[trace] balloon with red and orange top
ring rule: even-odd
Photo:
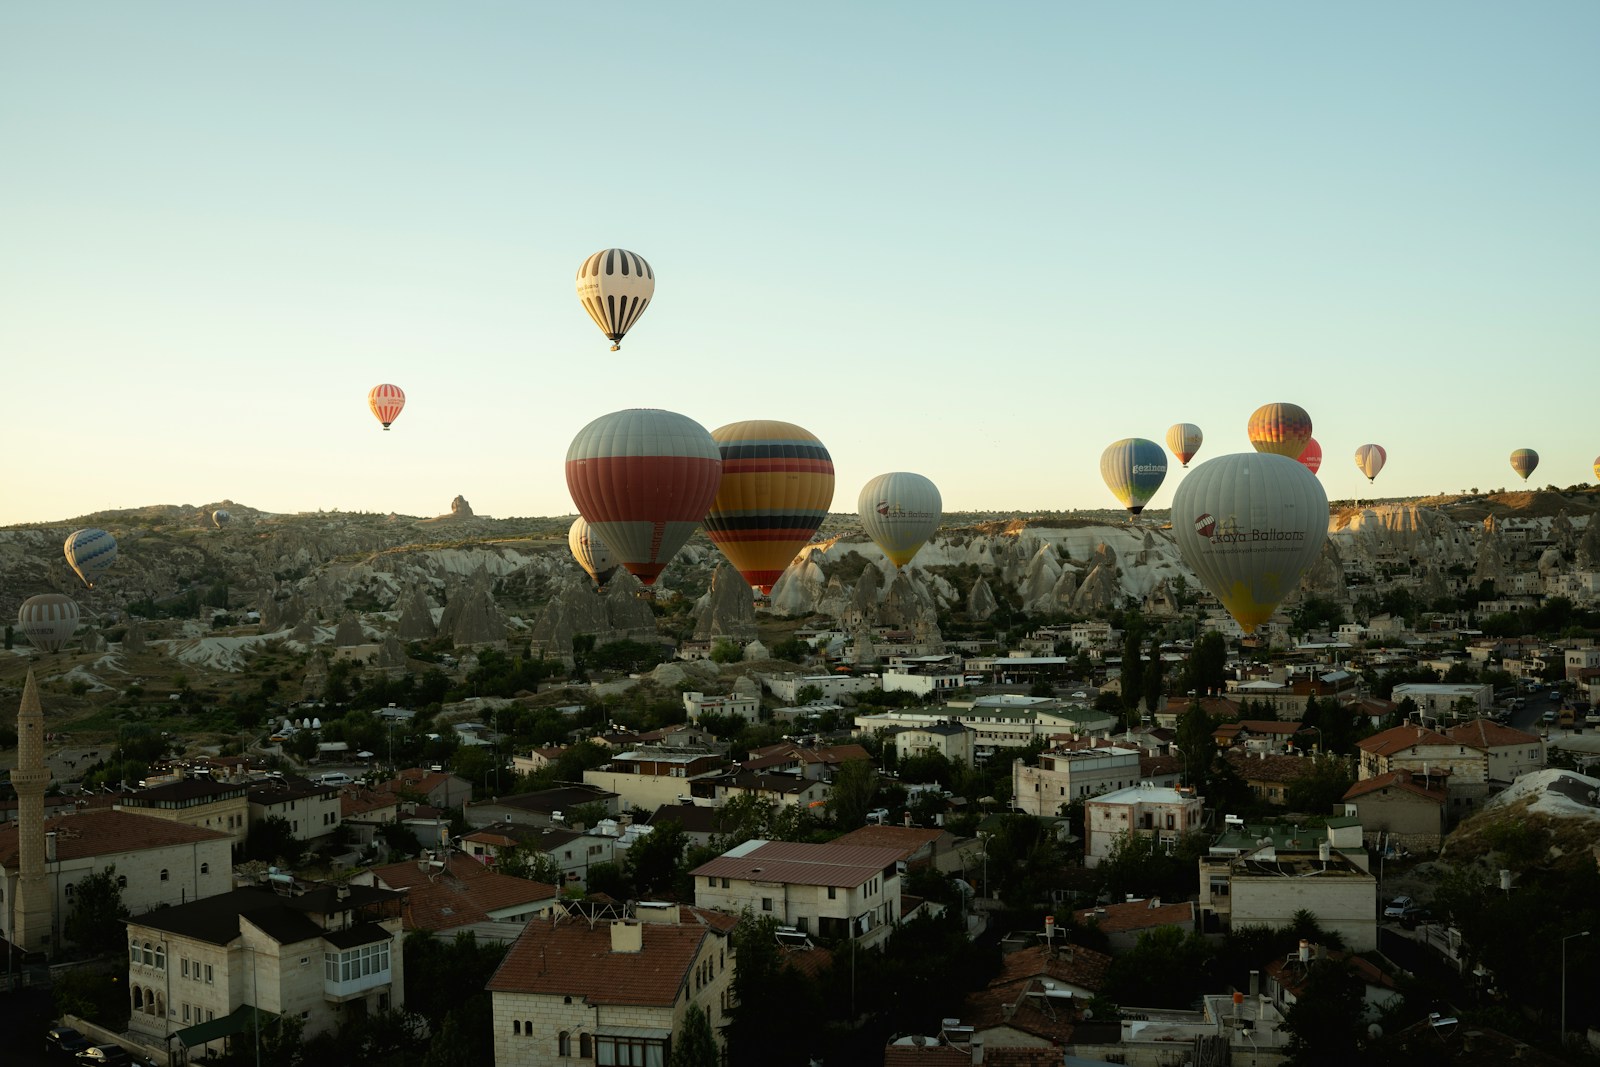
[[[376,418],[381,422],[383,430],[388,431],[401,412],[405,404],[405,394],[397,385],[385,383],[374,386],[369,392],[368,399],[369,407]]]
[[[1263,405],[1250,416],[1247,429],[1250,442],[1256,452],[1281,455],[1296,460],[1304,450],[1312,435],[1312,421],[1306,410],[1292,403],[1281,402]]]

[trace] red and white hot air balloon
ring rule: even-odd
[[[387,431],[401,412],[405,404],[405,394],[398,386],[385,383],[373,387],[368,393],[369,408],[382,424],[382,428]]]
[[[1296,459],[1314,475],[1318,473],[1322,462],[1323,454],[1320,445],[1314,437],[1308,440],[1305,447]]]

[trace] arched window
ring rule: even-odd
[[[159,970],[164,970],[165,966],[165,952],[164,945],[158,943],[155,947],[155,967]]]
[[[589,1035],[585,1033],[580,1035],[580,1047],[579,1056],[583,1059],[588,1059],[592,1057],[591,1040]]]
[[[137,965],[141,960],[139,943],[136,941],[130,942],[130,963]]]
[[[122,889],[127,889],[127,877],[124,875],[119,875],[117,879],[118,887]]]
[[[143,962],[147,965],[153,965],[154,959],[151,943],[143,942]]]
[[[202,875],[209,874],[209,863],[202,863],[200,867],[200,872]]]
[[[70,900],[73,898],[75,889],[73,883],[67,883],[65,886],[64,892],[67,899]]]
[[[157,992],[156,997],[156,1010],[155,1014],[159,1017],[165,1017],[164,993]]]
[[[134,1011],[143,1011],[143,988],[136,985],[132,988],[133,1006]]]
[[[524,1032],[524,1036],[533,1036],[533,1031],[531,1020],[523,1020]]]
[[[563,1057],[571,1057],[571,1040],[568,1032],[563,1031],[558,1034],[558,1056]]]
[[[520,1036],[521,1032],[521,1025],[519,1020],[513,1020],[513,1032],[514,1036]]]
[[[148,987],[145,988],[145,1010],[147,1014],[155,1015],[155,999],[152,990]]]
[[[162,869],[159,876],[161,881],[165,882],[169,880],[169,871],[166,869]]]

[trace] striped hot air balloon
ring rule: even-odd
[[[64,554],[68,563],[89,588],[94,588],[95,582],[116,560],[118,553],[117,540],[108,532],[95,528],[84,528],[69,534],[64,544]]]
[[[1355,461],[1362,474],[1368,478],[1370,484],[1383,468],[1386,462],[1386,450],[1380,445],[1369,443],[1361,446],[1356,450]]]
[[[77,628],[80,616],[79,607],[73,599],[64,595],[51,593],[33,596],[23,602],[18,612],[18,627],[35,647],[46,652],[57,652],[70,640]]]
[[[566,483],[580,513],[624,567],[648,587],[697,529],[716,495],[723,465],[716,442],[700,424],[681,414],[655,409],[631,409],[604,415],[584,427],[573,440],[566,458]]]
[[[1314,475],[1319,472],[1323,456],[1321,447],[1315,438],[1310,438],[1301,453],[1295,458]]]
[[[1178,423],[1170,427],[1166,436],[1167,446],[1185,468],[1200,448],[1203,441],[1202,431],[1197,425],[1189,423]]]
[[[942,498],[935,484],[923,475],[907,472],[892,472],[874,477],[862,489],[858,498],[858,511],[864,530],[897,568],[907,565],[937,529],[942,517]]]
[[[597,585],[602,588],[615,572],[619,564],[616,558],[581,515],[574,521],[569,529],[569,548],[575,560]]]
[[[580,302],[601,331],[613,342],[612,351],[620,350],[620,342],[647,308],[653,296],[656,281],[650,264],[637,254],[620,248],[607,248],[588,257],[576,272],[576,289]]]
[[[769,420],[750,420],[721,427],[711,433],[720,450],[723,466],[719,490],[704,523],[710,538],[751,586],[770,596],[773,584],[820,527],[831,503],[836,483],[830,453],[812,433],[792,423]]]
[[[1317,559],[1325,542],[1329,516],[1327,498],[1317,479],[1293,459],[1272,454],[1243,453],[1215,458],[1197,466],[1176,490],[1172,510],[1174,539],[1185,562],[1248,634],[1269,619],[1281,601],[1297,588],[1303,571]]]
[[[369,408],[382,424],[382,428],[387,431],[401,412],[405,404],[405,394],[398,386],[385,383],[373,387],[369,392]]]
[[[1539,463],[1539,455],[1535,450],[1528,448],[1520,448],[1513,451],[1510,456],[1510,464],[1514,471],[1521,477],[1524,482],[1533,474]]]
[[[1258,408],[1248,420],[1248,438],[1256,451],[1284,456],[1295,460],[1305,448],[1312,435],[1312,420],[1304,409],[1292,403],[1271,403]]]
[[[1100,462],[1102,477],[1117,499],[1132,515],[1137,516],[1153,497],[1163,483],[1167,469],[1166,454],[1158,444],[1147,439],[1129,438],[1114,442],[1104,450]]]

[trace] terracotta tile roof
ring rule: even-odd
[[[1303,757],[1268,753],[1264,755],[1230,748],[1222,754],[1236,774],[1248,781],[1258,781],[1286,783],[1296,781],[1314,768],[1316,760]]]
[[[373,790],[347,790],[340,795],[341,818],[346,819],[354,818],[387,808],[396,808],[399,800],[393,793],[372,791]]]
[[[970,1067],[973,1055],[970,1051],[943,1044],[899,1044],[891,1043],[885,1049],[883,1061],[884,1067]],[[1056,1062],[1059,1063],[1061,1054],[1056,1052]],[[985,1049],[986,1062],[991,1062]]]
[[[373,868],[370,873],[388,888],[408,891],[403,911],[405,929],[446,930],[490,919],[489,912],[522,905],[534,906],[557,900],[561,890],[547,884],[498,873],[468,856],[453,852],[448,855],[445,871],[423,870],[415,860]]]
[[[1424,728],[1409,726],[1401,726],[1386,730],[1358,742],[1358,749],[1377,755],[1390,755],[1417,746],[1430,746],[1458,744],[1445,735]]]
[[[1469,747],[1484,750],[1493,748],[1525,746],[1538,744],[1540,739],[1535,735],[1483,718],[1456,725],[1444,731],[1445,736]]]
[[[868,825],[842,835],[830,842],[835,845],[859,846],[873,848],[892,848],[900,851],[903,860],[936,842],[946,834],[946,830],[884,825]]]
[[[57,856],[63,861],[89,857],[105,857],[157,848],[220,840],[232,840],[231,834],[128,811],[92,808],[51,817],[44,822],[44,832],[56,831]],[[0,867],[13,868],[19,864],[18,823],[8,823],[0,827]]]
[[[610,923],[563,918],[558,920],[538,919],[529,923],[486,985],[489,991],[579,997],[592,1005],[628,1005],[670,1008],[677,1000],[704,939],[720,936],[701,924],[640,923],[642,942],[641,952],[612,952]]]
[[[1040,945],[1005,955],[1002,959],[1000,975],[995,980],[996,984],[1025,980],[1034,977],[1048,977],[1096,992],[1102,989],[1112,961],[1112,956],[1080,946],[1058,946],[1053,952]]]
[[[1009,1027],[1057,1045],[1070,1042],[1077,1013],[1071,1000],[1054,1001],[1027,995],[1037,988],[1032,978],[1005,983],[993,982],[986,988],[969,994],[964,1000],[961,1015],[962,1023],[980,1031],[1003,1027]],[[1058,1064],[1061,1050],[1055,1049]]]
[[[1366,984],[1392,990],[1396,988],[1394,979],[1363,957],[1338,950],[1324,950],[1319,958],[1342,964],[1352,974]],[[1308,969],[1297,963],[1275,958],[1266,965],[1265,972],[1298,999],[1303,996],[1309,974]]]
[[[836,765],[857,760],[870,760],[871,756],[864,747],[858,744],[848,744],[814,747],[786,742],[757,749],[751,751],[745,764],[748,768],[757,766],[756,761],[772,761],[769,765],[779,765],[786,762],[798,762],[808,764]]]
[[[396,777],[376,786],[378,790],[391,793],[399,793],[403,791],[414,791],[425,795],[447,782],[452,776],[445,772],[435,772],[420,768],[409,768],[398,771]]]
[[[725,855],[701,865],[689,873],[695,877],[712,876],[818,886],[855,887],[896,864],[900,858],[901,849],[891,848],[781,842],[764,842],[741,855]]]
[[[1184,766],[1183,758],[1176,756],[1141,756],[1139,762],[1141,778],[1150,779],[1182,773]]]
[[[1392,787],[1442,805],[1447,802],[1448,774],[1435,772],[1427,776],[1415,775],[1409,770],[1398,770],[1354,783],[1343,796],[1342,800],[1350,800]],[[1431,783],[1431,787],[1424,783]]]
[[[1153,907],[1153,900],[1137,900],[1132,902],[1078,910],[1073,914],[1079,923],[1095,922],[1104,933],[1124,933],[1145,930],[1167,925],[1179,925],[1193,930],[1195,923],[1193,902],[1164,903]]]

